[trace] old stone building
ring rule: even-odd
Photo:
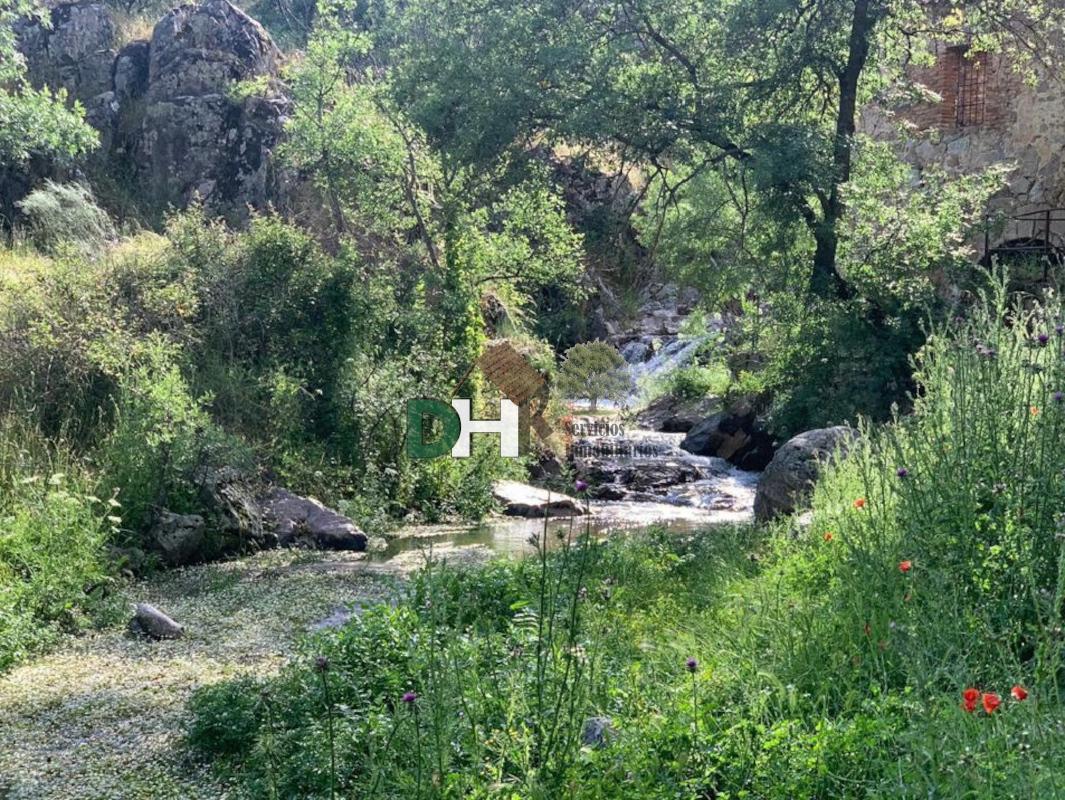
[[[970,52],[965,46],[936,45],[934,65],[913,70],[910,74],[921,91],[919,96],[892,103],[882,100],[863,112],[862,129],[876,138],[897,142],[903,158],[921,170],[935,165],[953,173],[975,173],[995,164],[1009,165],[1008,185],[990,201],[987,232],[974,243],[980,255],[1049,255],[1060,260],[1065,251],[1065,80],[1042,69],[1032,85],[1000,54]]]

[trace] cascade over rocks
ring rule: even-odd
[[[776,453],[759,480],[754,503],[754,512],[757,520],[766,521],[794,512],[798,506],[809,499],[824,463],[837,451],[844,455],[859,433],[846,425],[828,428],[811,430],[798,435],[784,444]]]
[[[32,21],[19,26],[19,46],[27,61],[30,80],[37,86],[65,87],[86,106],[86,120],[100,131],[101,147],[96,158],[125,164],[139,194],[159,209],[169,204],[181,207],[200,199],[209,213],[220,214],[235,222],[246,220],[249,206],[258,209],[279,204],[282,184],[270,158],[280,139],[290,106],[277,81],[282,55],[263,26],[226,0],[211,0],[175,7],[156,24],[150,41],[134,40],[117,49],[116,27],[108,7],[94,0],[78,0],[53,7],[51,31]],[[260,79],[254,91],[237,91],[242,82]]]

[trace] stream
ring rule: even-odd
[[[714,524],[747,522],[752,518],[754,496],[759,473],[741,471],[722,459],[692,455],[679,448],[683,435],[636,429],[616,437],[589,437],[574,442],[577,472],[599,479],[615,479],[592,489],[591,495],[611,493],[615,488],[620,499],[590,499],[590,516],[548,518],[549,542],[580,535],[587,524],[592,534],[598,536],[655,525],[679,532],[701,529]],[[383,549],[370,556],[374,562],[403,561],[429,551],[457,555],[462,551],[520,559],[536,551],[533,537],[542,533],[545,523],[543,518],[496,516],[474,525],[426,525],[406,528]]]

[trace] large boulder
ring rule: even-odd
[[[685,398],[667,394],[654,400],[636,416],[636,422],[642,428],[669,433],[687,433],[704,419],[721,409],[721,400],[713,397],[697,398]]]
[[[580,515],[584,513],[580,504],[576,499],[563,494],[546,490],[511,480],[496,481],[493,487],[493,496],[503,507],[503,513],[509,516],[530,517],[536,518]]]
[[[688,432],[681,444],[682,449],[697,455],[723,458],[743,470],[756,471],[766,468],[773,457],[775,449],[773,437],[762,425],[752,405],[746,402],[741,402],[724,411],[711,415],[693,426]]]
[[[156,204],[174,203],[181,206],[198,199],[211,211],[243,220],[249,207],[263,208],[271,201],[276,182],[269,155],[280,139],[289,104],[274,83],[282,55],[262,26],[226,0],[208,0],[200,5],[182,5],[172,10],[156,25],[148,50],[148,80],[141,134],[137,150],[137,171],[144,179],[144,188]],[[245,94],[234,91],[240,82],[264,78],[263,90]]]
[[[836,453],[844,454],[858,435],[855,429],[845,426],[807,431],[789,440],[776,453],[759,480],[754,503],[755,518],[761,522],[794,512],[798,506],[808,500],[824,463]]]
[[[367,537],[350,519],[327,507],[315,499],[297,495],[284,489],[275,488],[264,499],[264,527],[271,532],[282,546],[295,546],[334,550],[365,551],[367,546]]]
[[[86,102],[112,88],[112,67],[117,39],[117,29],[110,11],[106,4],[97,0],[75,0],[54,5],[49,13],[51,25],[47,27],[35,19],[21,21],[15,27],[19,49],[25,58],[28,77],[35,87],[48,86],[53,89],[65,88],[71,98]]]
[[[204,560],[207,538],[206,524],[202,516],[194,514],[179,514],[164,510],[157,515],[146,537],[149,548],[156,553],[166,566],[183,566]]]

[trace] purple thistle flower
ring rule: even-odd
[[[1060,404],[1065,401],[1065,394],[1061,391],[1055,391],[1052,396],[1054,402]]]
[[[314,665],[315,672],[323,673],[328,671],[330,666],[329,660],[325,655],[320,655],[315,658]]]
[[[693,657],[689,657],[686,661],[685,665],[687,670],[691,673],[695,673],[698,668],[698,663],[697,659]]]
[[[1043,347],[1047,345],[1049,341],[1049,336],[1045,333],[1040,333],[1037,338],[1039,346]]]
[[[905,467],[899,467],[896,472],[897,476],[901,479],[905,479],[909,474],[909,470]]]
[[[418,695],[414,691],[409,691],[404,693],[402,697],[402,702],[409,705],[414,703],[418,699]]]
[[[574,485],[576,492],[581,492],[585,491],[588,487],[588,483],[583,480],[578,479]]]

